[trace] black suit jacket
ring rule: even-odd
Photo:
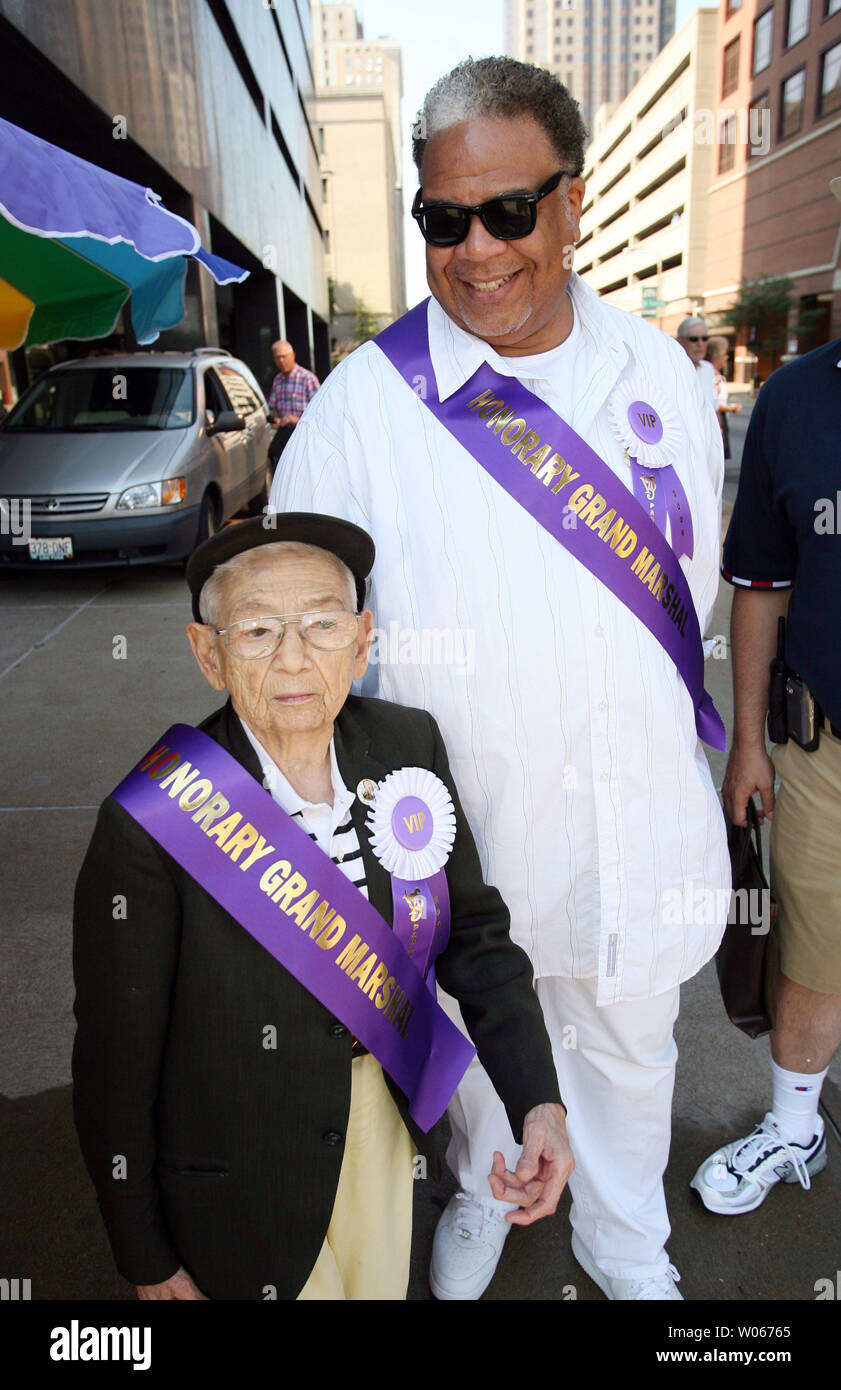
[[[295,1298],[311,1272],[327,1230],[339,1177],[350,1100],[352,1040],[346,1028],[277,962],[111,798],[104,801],[77,884],[73,927],[77,1031],[73,1054],[74,1114],[84,1156],[93,1179],[119,1270],[135,1285],[162,1282],[183,1264],[208,1297],[234,1299]],[[447,869],[452,908],[451,940],[435,966],[440,985],[460,1001],[465,1021],[519,1138],[524,1116],[533,1105],[561,1098],[528,958],[509,938],[509,914],[497,891],[483,882],[477,852],[452,781],[440,732],[428,713],[351,696],[335,722],[337,763],[348,788],[408,765],[428,767],[446,783],[454,802],[458,829]],[[366,871],[370,901],[388,922],[392,919],[390,879],[370,849],[365,806],[357,798],[351,811]],[[229,703],[200,726],[261,782],[260,763]],[[386,1078],[421,1153],[429,1151],[430,1141],[407,1118],[407,1098]]]

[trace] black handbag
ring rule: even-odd
[[[746,827],[734,826],[727,817],[728,847],[731,861],[733,889],[727,927],[715,959],[723,1003],[731,1022],[753,1039],[773,1030],[776,999],[777,949],[775,930],[777,904],[770,892],[763,868],[758,812],[752,798],[747,805],[747,823]]]

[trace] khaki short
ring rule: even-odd
[[[817,992],[841,995],[841,741],[822,730],[818,750],[808,754],[791,741],[773,747],[772,758],[781,781],[772,824],[770,843],[771,887],[780,904],[777,926],[780,972],[790,979]]]

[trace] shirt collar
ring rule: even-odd
[[[430,301],[428,313],[429,347],[439,399],[445,400],[461,387],[483,363],[488,362],[499,374],[517,377],[518,358],[502,356],[481,339],[467,332],[456,324],[433,297]],[[598,296],[573,272],[570,277],[568,291],[582,331],[589,332],[599,352],[613,361],[617,368],[624,366],[629,355],[626,343],[604,311]],[[535,369],[536,356],[530,359],[529,380],[548,379],[553,365],[547,361],[547,375],[543,379]]]
[[[295,790],[245,722],[239,719],[244,731],[260,761],[265,787],[282,808],[290,815],[314,808],[316,804],[305,799]],[[334,816],[337,823],[343,818],[355,799],[355,793],[348,790],[341,777],[336,756],[334,738],[330,740],[330,761]]]

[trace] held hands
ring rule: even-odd
[[[136,1286],[139,1299],[144,1301],[159,1300],[196,1300],[207,1301],[206,1296],[201,1293],[186,1270],[182,1266],[167,1280],[161,1283],[143,1286]]]
[[[565,1121],[566,1111],[561,1104],[547,1103],[536,1106],[526,1115],[523,1128],[523,1149],[514,1173],[506,1170],[503,1154],[494,1152],[493,1168],[489,1180],[494,1197],[499,1200],[517,1203],[521,1210],[506,1213],[506,1220],[512,1224],[526,1225],[554,1213],[564,1187],[575,1166],[567,1136]]]

